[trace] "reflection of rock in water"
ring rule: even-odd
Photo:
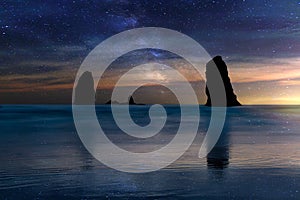
[[[208,153],[207,158],[207,164],[208,168],[215,169],[223,169],[227,167],[228,167],[229,163],[230,153],[230,136],[231,122],[231,118],[230,113],[227,112],[227,117],[225,121],[224,127],[220,136],[220,137],[217,142],[213,149]]]
[[[91,105],[95,103],[95,98],[94,81],[91,72],[86,71],[86,72],[83,73],[79,79],[75,90],[75,99],[74,103],[78,105]]]
[[[217,143],[213,149],[211,150],[207,156],[207,165],[209,168],[222,169],[226,168],[228,166],[229,162],[229,135],[228,137],[227,133],[222,133],[222,135],[219,139]]]
[[[208,153],[207,157],[207,161],[208,175],[209,175],[211,180],[220,181],[224,180],[226,177],[227,170],[225,169],[229,166],[230,162],[230,137],[229,124],[227,119],[226,118],[225,125],[225,126],[217,143],[212,150]]]
[[[228,74],[227,67],[221,56],[217,56],[207,63],[206,68],[206,75],[207,85],[209,84],[210,86],[209,90],[213,90],[218,91],[219,88],[215,88],[214,82],[216,81],[216,77],[220,75],[215,73],[220,73],[225,89],[227,104],[227,106],[241,106],[241,105],[238,101],[236,95],[234,94],[232,86]],[[207,99],[206,106],[212,106],[211,103],[211,97],[207,86],[206,87],[206,91]],[[224,106],[222,105],[214,105],[217,106]],[[217,66],[217,71],[216,69]]]

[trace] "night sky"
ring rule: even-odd
[[[227,64],[234,89],[242,104],[300,104],[300,0],[285,1],[279,0],[236,0],[210,1],[206,0],[196,1],[189,0],[181,1],[116,1],[112,0],[100,1],[75,1],[0,1],[0,103],[71,103],[73,83],[80,64],[90,51],[106,38],[123,31],[140,27],[163,27],[182,32],[199,42],[208,52],[212,56],[221,55]],[[140,59],[157,60],[163,59],[185,73],[185,62],[174,55],[154,50],[148,50],[140,52],[134,52],[121,58],[112,64],[111,68],[99,86],[97,101],[101,103],[107,101],[114,82],[124,70],[133,65],[144,61]],[[161,103],[175,103],[174,96],[170,95],[167,90],[156,85],[142,88],[136,92],[136,98],[138,102],[153,103],[152,94],[160,93],[155,100]],[[200,104],[205,101],[203,80],[188,76],[193,73],[189,69],[186,74],[195,86],[200,88],[198,93]],[[145,75],[150,79],[166,78],[160,76],[159,71],[150,70]],[[172,77],[168,77],[170,84],[177,83]]]

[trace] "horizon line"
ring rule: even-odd
[[[51,105],[74,105],[76,104],[68,103],[17,103],[13,104],[5,103],[0,103],[0,106],[7,106],[12,105],[10,106],[17,105]],[[235,107],[252,106],[300,106],[300,104],[242,104],[242,106],[232,106],[230,107]],[[181,104],[184,105],[194,105],[205,106],[205,103],[201,104]],[[99,105],[110,105],[112,104],[107,104],[103,103],[101,104],[97,103],[99,104],[92,104],[96,106]],[[180,104],[160,104],[156,103],[159,105],[182,105]],[[155,104],[144,104],[144,105],[145,106],[152,105],[157,105]],[[130,105],[128,104],[113,104],[116,105]],[[134,105],[132,105],[135,106],[144,106],[143,105]],[[207,106],[205,107],[209,107],[211,106]]]

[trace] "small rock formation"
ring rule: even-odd
[[[110,100],[105,103],[106,105],[115,104],[120,104],[120,103],[116,101],[112,101]]]
[[[91,105],[95,104],[95,96],[94,83],[92,75],[92,73],[88,71],[87,71],[82,74],[77,83],[77,85],[75,89],[75,99],[74,104],[79,105]]]
[[[129,105],[146,105],[144,104],[136,103],[131,95],[129,98]]]
[[[128,103],[130,105],[146,105],[144,104],[139,104],[135,102],[132,96],[131,95],[128,99]],[[118,104],[123,105],[128,104],[126,103],[120,103],[116,101],[113,101],[110,100],[104,104]]]
[[[112,104],[111,100],[110,100],[105,103],[105,104],[110,105],[108,104]]]
[[[130,96],[129,101],[129,105],[137,105],[134,100],[132,96]]]
[[[219,76],[214,73],[220,73],[221,76],[224,84],[226,94],[227,106],[227,107],[236,106],[241,106],[241,105],[238,101],[236,95],[234,94],[232,86],[228,74],[227,67],[221,56],[216,56],[206,64],[206,76],[207,84],[214,81],[216,76]],[[211,99],[209,91],[207,86],[206,84],[206,89],[207,101],[205,105],[206,106],[212,106],[211,103]],[[214,70],[215,68],[216,66],[218,70]]]

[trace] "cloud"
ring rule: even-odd
[[[296,58],[292,59],[288,58],[280,59],[276,61],[269,60],[269,62],[274,64],[268,64],[248,63],[241,63],[231,64],[234,66],[231,68],[229,68],[231,77],[233,82],[256,82],[267,81],[282,80],[298,78],[300,77],[300,72],[298,67],[300,66],[300,58]]]
[[[293,86],[300,86],[300,80],[299,80],[300,78],[296,79],[292,79],[282,80],[278,81],[278,84],[282,86],[288,86],[286,87]]]

